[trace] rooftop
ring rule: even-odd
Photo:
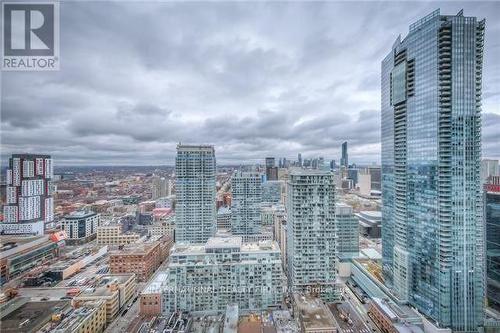
[[[110,251],[110,255],[116,255],[114,256],[125,255],[144,255],[152,251],[159,243],[158,241],[154,241],[156,242],[144,243],[135,243],[126,245],[121,248],[122,249]]]
[[[97,213],[90,211],[86,211],[80,210],[82,211],[75,211],[63,217],[66,219],[76,219],[85,218],[97,215]]]
[[[2,317],[0,321],[1,331],[3,333],[12,333],[37,331],[42,326],[50,320],[53,313],[60,311],[69,306],[70,301],[52,301],[32,302],[30,301],[13,310],[6,308],[2,313]]]
[[[315,298],[308,295],[304,295],[294,294],[294,300],[300,314],[302,323],[306,330],[313,329],[318,329],[332,327],[336,327],[332,314],[328,308],[319,298]]]

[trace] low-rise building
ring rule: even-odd
[[[204,311],[208,309],[219,312],[225,312],[227,303],[237,303],[241,310],[261,310],[270,307],[276,307],[281,304],[283,292],[284,278],[281,262],[281,254],[277,243],[272,241],[265,241],[257,243],[243,243],[242,238],[233,236],[222,238],[214,237],[209,239],[206,244],[195,244],[189,245],[176,243],[173,247],[165,278],[166,282],[166,288],[163,292],[162,306],[164,312],[169,313],[179,310],[186,311]]]
[[[59,243],[52,240],[49,235],[37,236],[10,236],[0,236],[0,285],[36,266],[46,263],[50,260],[58,256],[59,252]]]
[[[125,245],[135,243],[140,237],[140,235],[132,232],[123,232],[123,227],[120,225],[108,225],[104,226],[97,227],[97,245]]]
[[[128,273],[135,273],[139,281],[146,281],[153,275],[156,270],[165,259],[159,241],[155,241],[150,243],[138,243],[125,246],[121,249],[112,251],[110,254],[109,264],[111,273],[115,274]]]
[[[380,211],[360,211],[359,213],[355,214],[359,221],[359,230],[362,235],[366,237],[375,238],[381,238],[381,222],[382,216]]]
[[[96,278],[95,286],[83,290],[79,295],[74,298],[74,302],[85,301],[89,301],[104,300],[106,303],[106,322],[109,323],[114,320],[114,319],[123,307],[136,293],[136,278],[135,274],[108,274],[104,275],[98,275]]]
[[[368,311],[369,315],[376,324],[383,332],[392,333],[424,333],[422,318],[413,310],[407,306],[401,306],[387,299],[372,298]]]
[[[294,304],[294,312],[298,318],[301,328],[301,332],[306,333],[336,333],[337,331],[334,317],[327,305],[319,298],[313,297],[309,295],[297,294],[293,294]]]
[[[97,232],[99,225],[100,219],[100,215],[93,212],[80,211],[76,211],[64,217],[61,222],[61,228],[66,232],[67,236],[66,242],[78,244],[87,242],[96,238]]]
[[[46,332],[61,333],[99,333],[104,332],[106,325],[106,302],[103,300],[98,300],[94,301],[84,301],[74,302],[74,307],[64,318],[56,315],[53,318],[53,322]]]

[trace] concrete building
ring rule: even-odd
[[[388,299],[382,299],[374,297],[370,303],[368,313],[371,318],[383,332],[392,333],[424,333],[423,323],[421,317],[413,310],[406,306],[400,306]]]
[[[442,328],[450,328],[454,331],[475,332],[482,326],[484,315],[484,279],[485,247],[482,217],[483,211],[480,172],[481,142],[481,90],[485,20],[464,16],[462,9],[457,15],[442,15],[438,9],[411,25],[409,33],[404,39],[398,37],[382,63],[381,133],[382,151],[382,239],[384,280],[401,301],[407,301]]]
[[[45,224],[53,222],[54,218],[53,189],[52,181],[53,173],[53,163],[50,155],[26,154],[14,154],[9,160],[9,165],[6,172],[6,199],[3,208],[3,223],[0,223],[0,232],[3,234],[21,234],[44,235]]]
[[[231,232],[235,235],[250,235],[259,233],[261,224],[261,219],[260,212],[262,200],[262,191],[261,174],[254,172],[247,172],[235,171],[231,179],[232,196],[231,209]]]
[[[152,199],[155,200],[159,198],[171,196],[172,185],[172,181],[168,178],[162,177],[155,175],[152,180]]]
[[[74,303],[74,308],[67,314],[59,320],[55,320],[49,325],[47,332],[60,333],[103,333],[106,327],[106,302],[103,300],[98,300],[94,301],[82,301]],[[57,316],[53,319],[59,319]]]
[[[374,238],[381,238],[381,229],[382,213],[379,211],[361,211],[354,215],[358,218],[359,224],[359,233],[365,237]]]
[[[136,278],[135,274],[109,274],[105,275],[96,275],[96,286],[85,290],[73,299],[74,302],[89,301],[97,301],[104,300],[106,304],[106,321],[108,324],[113,321],[123,307],[136,293]]]
[[[71,243],[83,243],[87,242],[96,238],[97,234],[97,229],[100,223],[100,215],[93,212],[77,211],[65,216],[61,221],[61,228],[66,232],[67,236],[66,242]]]
[[[123,232],[123,225],[111,224],[113,225],[99,226],[97,229],[97,245],[125,245],[134,243],[138,241],[141,235],[135,233],[129,232]]]
[[[301,327],[301,332],[306,333],[336,333],[337,331],[335,320],[329,308],[321,299],[305,294],[293,294],[294,306],[294,312],[297,317]]]
[[[210,311],[223,313],[228,303],[237,303],[241,311],[262,310],[280,305],[282,301],[284,277],[281,265],[280,251],[277,242],[267,241],[256,243],[243,243],[241,237],[234,236],[223,238],[210,238],[206,244],[187,245],[175,244],[172,250],[167,270],[166,283],[167,287],[163,292],[162,304],[165,313],[171,313],[176,310],[189,311]]]
[[[319,289],[321,296],[330,301],[336,300],[338,296],[335,286],[336,275],[335,270],[336,259],[335,214],[335,182],[333,174],[325,171],[297,169],[292,171],[288,182],[287,207],[288,218],[287,223],[287,266],[289,285],[294,292],[304,292],[312,288]]]
[[[176,242],[193,243],[203,243],[215,234],[216,230],[216,164],[214,147],[205,145],[201,146],[183,145],[179,144],[177,147],[176,168],[176,195],[177,199],[176,212],[176,224],[175,237]]]
[[[357,257],[359,254],[359,235],[358,220],[354,214],[352,206],[342,203],[337,203],[335,210],[335,223],[337,235],[337,255],[341,258],[348,258]]]
[[[368,173],[359,173],[358,176],[358,181],[357,186],[359,190],[359,193],[363,196],[367,196],[367,197],[371,195],[371,175]]]
[[[125,246],[118,250],[110,251],[109,262],[110,272],[114,274],[129,273],[133,273],[137,276],[137,280],[141,282],[147,281],[154,273],[166,258],[169,250],[162,250],[162,246],[167,246],[169,249],[172,245],[172,237],[168,240],[166,240],[169,244],[163,244],[159,241],[155,241],[150,243],[138,243]]]

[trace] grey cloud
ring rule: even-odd
[[[466,14],[487,18],[484,80],[483,156],[500,157],[498,130],[500,111],[497,106],[500,50],[494,43],[500,31],[500,3],[488,2],[301,2],[212,3],[130,2],[61,2],[61,71],[48,73],[2,73],[1,129],[2,157],[14,152],[39,151],[50,153],[62,164],[172,164],[177,141],[215,144],[218,162],[255,162],[267,155],[295,157],[298,152],[338,159],[341,141],[349,141],[351,160],[361,162],[378,161],[380,136],[380,61],[387,53],[398,34],[406,34],[409,24],[439,7],[446,13],[454,14],[463,7]]]

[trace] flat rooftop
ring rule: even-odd
[[[77,219],[90,217],[98,214],[91,211],[75,211],[63,217],[66,219]]]
[[[154,241],[156,242],[146,243],[136,243],[130,244],[123,246],[123,248],[119,250],[113,250],[108,253],[111,255],[144,255],[148,253],[156,247],[159,243],[160,242]]]
[[[176,255],[205,254],[207,249],[225,249],[238,248],[240,252],[250,252],[273,251],[279,251],[279,246],[275,241],[269,240],[265,240],[254,242],[242,242],[242,237],[236,237],[232,236],[230,237],[213,237],[208,240],[206,244],[192,244],[176,243],[171,250],[171,255]]]
[[[8,333],[31,332],[36,331],[39,329],[51,319],[52,314],[66,308],[71,303],[68,301],[44,301],[42,302],[28,302],[11,312],[1,318],[0,323],[2,333]]]
[[[27,236],[8,235],[4,236],[0,236],[0,244],[2,245],[0,248],[0,259],[2,259],[14,255],[19,252],[26,250],[32,247],[36,247],[50,241],[48,235],[38,236]]]
[[[302,323],[306,329],[320,329],[332,327],[336,327],[333,316],[327,306],[323,304],[319,298],[315,298],[307,295],[294,294],[294,298],[295,304],[299,311],[302,321]]]

